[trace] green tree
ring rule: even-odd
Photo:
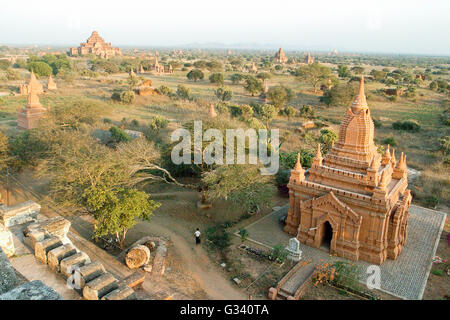
[[[363,67],[359,66],[355,66],[351,68],[351,70],[354,74],[358,75],[362,75],[363,74],[365,69]]]
[[[234,73],[236,74],[232,74],[230,78],[232,82],[233,85],[237,85],[238,84],[244,79],[244,76],[242,74]]]
[[[39,77],[47,77],[51,74],[53,70],[52,69],[48,64],[44,62],[39,61],[37,62],[33,62],[29,63],[28,67],[30,71],[33,70],[35,74]]]
[[[110,235],[116,235],[119,242],[120,247],[123,248],[124,241],[128,230],[134,226],[140,219],[149,221],[154,210],[158,208],[161,204],[149,199],[149,195],[144,192],[133,189],[128,189],[120,188],[117,190],[106,190],[99,188],[87,188],[83,194],[87,205],[91,208],[93,214],[96,221],[95,236],[100,237]]]
[[[196,82],[198,80],[200,80],[204,78],[204,73],[199,69],[193,69],[187,74],[187,78]]]
[[[303,81],[307,81],[313,86],[314,92],[317,92],[318,87],[319,83],[331,76],[331,70],[327,67],[317,63],[307,65],[303,66],[296,70],[295,74],[298,80]]]
[[[292,100],[293,96],[292,90],[289,89],[281,85],[279,85],[270,88],[267,93],[267,97],[271,104],[278,108],[278,109],[282,109],[284,105]]]
[[[216,96],[219,100],[223,102],[231,100],[232,96],[232,92],[229,88],[223,87],[219,87],[218,89],[214,90],[214,92]]]
[[[326,90],[321,100],[325,102],[328,106],[332,105],[333,106],[348,106],[352,100],[355,96],[357,91],[357,87],[356,83],[347,83],[343,84],[334,85],[330,90]]]
[[[190,100],[190,89],[187,87],[182,85],[178,85],[177,88],[176,94],[178,98],[185,100]]]
[[[271,176],[261,175],[257,166],[253,165],[224,165],[204,174],[202,178],[203,183],[207,186],[207,197],[212,200],[219,199],[227,199],[238,205],[245,213],[258,213],[262,206],[269,206],[273,198],[274,190],[274,185]]]
[[[266,104],[262,106],[261,112],[261,116],[262,120],[266,123],[266,126],[269,130],[271,121],[275,118],[278,113],[278,111],[276,107],[272,105],[268,104]]]
[[[223,86],[224,84],[224,78],[222,73],[214,73],[209,76],[209,78],[210,82],[219,86]]]
[[[337,141],[338,137],[338,135],[333,131],[329,129],[322,129],[320,132],[319,138],[319,142],[325,145],[325,152],[328,152],[333,144]]]
[[[257,74],[257,76],[256,77],[261,80],[263,81],[266,80],[270,79],[272,77],[271,74],[266,72],[264,72]]]
[[[338,65],[338,76],[341,77],[346,78],[344,77],[349,77],[351,76],[351,72],[350,71],[346,65]]]
[[[262,92],[264,88],[263,87],[263,83],[254,77],[250,76],[248,76],[245,81],[245,85],[244,86],[245,90],[249,92],[252,95],[250,96],[254,96],[254,95]]]
[[[240,228],[238,232],[238,233],[241,238],[241,243],[243,243],[247,240],[249,236],[249,232],[245,229],[244,228]]]
[[[133,91],[124,91],[120,93],[120,101],[125,104],[131,104],[133,103],[135,99],[135,95]]]

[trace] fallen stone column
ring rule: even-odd
[[[118,285],[120,286],[125,285],[131,288],[133,288],[143,283],[145,279],[145,274],[141,272],[134,272],[134,273],[120,280]]]
[[[0,221],[4,226],[9,227],[17,225],[36,220],[37,214],[40,212],[41,206],[33,201],[27,201],[22,203],[11,206],[0,206]]]
[[[116,278],[109,273],[106,273],[89,282],[84,286],[83,291],[83,297],[87,300],[98,300],[107,294],[118,288],[118,282]]]
[[[6,255],[8,257],[12,257],[15,253],[15,249],[12,234],[9,230],[1,224],[0,225],[0,247]]]
[[[164,274],[165,270],[165,258],[167,254],[167,242],[165,241],[161,241],[160,245],[157,247],[152,270],[152,275],[157,275],[159,276]]]
[[[149,261],[151,256],[149,248],[143,245],[138,245],[138,246],[131,248],[127,253],[125,257],[125,262],[127,266],[131,269],[139,268],[140,267],[147,264]]]
[[[63,275],[67,277],[69,277],[74,273],[75,269],[79,268],[91,262],[91,261],[89,257],[86,253],[82,252],[79,252],[69,257],[62,259],[60,263],[60,270]]]
[[[80,288],[81,289],[89,282],[97,278],[106,273],[104,266],[99,262],[90,262],[92,263],[88,263],[82,267],[78,270],[79,274]]]
[[[48,252],[47,257],[48,266],[54,271],[59,272],[60,270],[60,263],[62,259],[69,257],[77,253],[76,248],[72,245],[74,244],[69,243],[56,248]]]
[[[34,251],[36,259],[41,262],[47,264],[47,258],[48,252],[52,250],[62,246],[63,244],[60,238],[59,238],[55,236],[50,236],[50,237],[41,241],[35,243],[34,247]]]
[[[136,296],[134,290],[129,287],[125,285],[123,285],[107,294],[100,299],[103,300],[136,300]]]

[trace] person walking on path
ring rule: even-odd
[[[198,228],[197,228],[194,234],[195,236],[195,240],[197,245],[200,244],[201,240],[200,242],[200,237],[201,233]]]

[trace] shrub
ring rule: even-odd
[[[16,70],[10,68],[6,70],[6,79],[9,80],[18,80],[20,79],[20,75],[19,74]]]
[[[312,107],[313,106],[307,105],[303,105],[300,109],[300,113],[299,113],[301,117],[307,118],[309,119],[314,118],[314,111]]]
[[[382,141],[383,144],[388,145],[388,144],[394,147],[397,145],[395,138],[392,136],[391,136],[387,138]]]
[[[164,85],[162,85],[157,89],[156,89],[159,94],[168,96],[172,94],[173,93],[171,89],[168,87]]]
[[[190,89],[182,85],[178,85],[177,89],[176,94],[178,98],[186,100],[190,100]]]
[[[278,262],[279,263],[283,263],[287,257],[288,253],[288,252],[281,244],[277,244],[279,245],[274,246],[271,253],[269,255],[269,260]]]
[[[123,103],[127,104],[131,104],[133,103],[135,99],[135,95],[133,91],[124,91],[120,93],[120,101]]]
[[[39,61],[40,62],[33,62],[29,63],[29,69],[30,71],[33,70],[35,74],[39,77],[48,77],[53,71],[52,69],[47,63]]]
[[[433,271],[432,269],[432,274],[435,275],[439,276],[443,276],[443,271],[438,269],[434,269]]]
[[[149,125],[150,129],[154,131],[159,131],[159,129],[166,128],[169,122],[170,121],[166,119],[161,116],[154,116],[151,121]]]
[[[380,128],[382,127],[382,123],[381,121],[374,118],[372,119],[374,123],[374,127],[376,128]]]
[[[114,126],[110,128],[109,131],[111,134],[111,139],[114,140],[112,141],[117,143],[122,142],[127,142],[131,140],[131,137],[127,134],[121,129],[117,127]]]
[[[425,206],[430,208],[434,208],[438,205],[439,201],[439,198],[435,195],[430,195],[425,197],[424,202]]]
[[[247,119],[247,124],[249,127],[255,129],[253,130],[265,129],[265,125],[258,119],[254,117],[253,117],[248,120]]]
[[[421,127],[419,123],[415,120],[408,120],[404,121],[397,121],[392,124],[393,129],[398,130],[415,131],[419,131]]]
[[[223,74],[219,73],[214,73],[209,76],[209,79],[211,83],[216,84],[220,86],[223,86],[224,84],[224,79]]]
[[[244,228],[240,228],[238,232],[238,233],[241,238],[241,242],[243,243],[247,240],[249,236],[249,232],[245,229]]]
[[[229,247],[231,243],[230,235],[222,225],[219,225],[208,228],[206,231],[206,235],[208,241],[209,240],[212,246],[220,250],[223,250]]]

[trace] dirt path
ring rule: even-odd
[[[203,248],[195,245],[193,236],[188,228],[182,225],[180,221],[175,221],[175,219],[168,217],[154,216],[150,223],[146,222],[142,222],[134,227],[134,232],[145,232],[149,234],[156,234],[169,237],[174,247],[184,264],[183,269],[190,271],[192,278],[194,278],[210,298],[220,300],[248,299],[247,295],[236,287],[228,280],[224,278],[224,274],[214,265]]]

